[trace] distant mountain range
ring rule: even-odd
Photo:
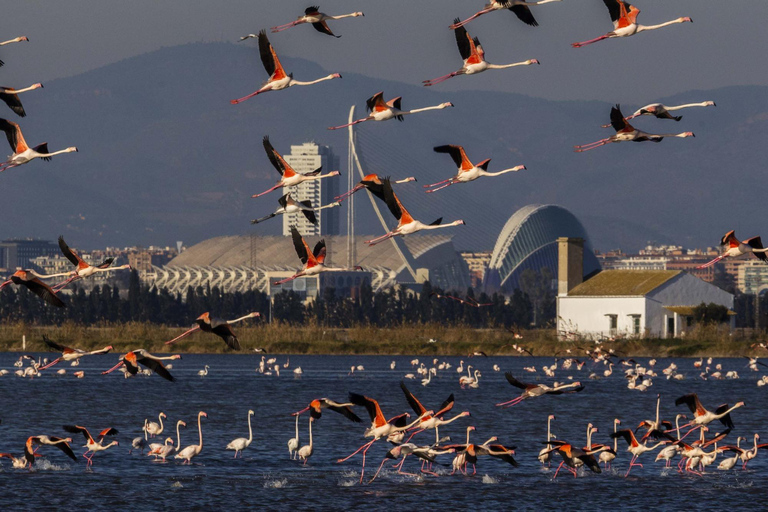
[[[350,105],[357,105],[357,117],[364,116],[364,99],[383,89],[386,98],[401,96],[406,109],[453,101],[455,108],[406,117],[404,122],[364,123],[358,127],[358,148],[368,170],[397,177],[416,176],[420,182],[399,188],[404,203],[420,221],[465,219],[468,225],[449,230],[458,249],[490,250],[502,226],[518,208],[531,203],[555,203],[568,208],[583,221],[596,248],[635,250],[649,242],[693,246],[715,245],[725,231],[735,228],[744,237],[768,233],[761,213],[768,183],[764,175],[768,152],[768,86],[749,86],[690,92],[667,98],[638,98],[637,104],[623,106],[627,114],[642,104],[659,101],[669,104],[715,100],[718,107],[684,110],[681,123],[645,117],[634,121],[638,127],[653,133],[695,131],[696,138],[610,145],[580,155],[571,146],[609,136],[613,130],[599,128],[607,121],[611,103],[546,101],[514,91],[515,75],[526,69],[508,70],[510,93],[440,91],[440,86],[422,88],[345,73],[343,79],[261,95],[237,106],[228,101],[254,91],[266,77],[254,46],[216,43],[170,47],[125,60],[76,76],[45,83],[45,88],[22,96],[29,117],[20,120],[3,107],[0,115],[20,123],[30,146],[47,141],[52,151],[75,144],[81,152],[27,165],[0,174],[0,215],[4,220],[0,237],[35,236],[52,240],[61,233],[72,246],[85,248],[142,244],[169,245],[180,239],[189,245],[214,236],[250,233],[279,234],[282,225],[278,219],[252,227],[248,220],[275,210],[279,192],[254,200],[250,196],[271,186],[278,179],[260,144],[266,134],[278,150],[288,154],[291,145],[311,140],[332,146],[342,159],[340,190],[346,190],[347,130],[329,131],[325,128],[346,122]],[[491,158],[490,171],[525,163],[527,170],[425,194],[421,185],[448,178],[456,171],[450,157],[432,152],[433,145],[462,144],[473,161]],[[333,73],[305,60],[284,58],[284,67],[302,81]],[[357,197],[357,234],[382,232],[362,192]]]

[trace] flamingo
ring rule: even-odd
[[[295,437],[290,439],[287,444],[288,445],[289,455],[292,460],[297,456],[300,441],[299,436],[299,432],[298,423],[300,414],[296,413],[295,416]]]
[[[481,445],[470,444],[460,445],[450,445],[442,446],[438,449],[445,450],[455,450],[457,454],[463,455],[459,462],[465,466],[469,463],[473,464],[473,474],[476,473],[476,464],[479,456],[484,455],[488,455],[502,460],[516,467],[519,466],[514,457],[515,446],[509,447],[499,444],[490,444],[498,439],[493,437]]]
[[[295,226],[291,226],[291,234],[295,250],[303,266],[303,268],[292,276],[272,283],[274,285],[279,285],[303,276],[312,276],[317,275],[323,272],[346,272],[363,270],[359,265],[351,268],[334,268],[325,266],[326,250],[325,240],[321,239],[315,246],[313,251],[310,251],[309,247],[303,237],[299,234],[298,230]]]
[[[463,75],[470,75],[480,73],[489,69],[504,69],[519,66],[524,66],[541,63],[536,59],[531,59],[524,61],[510,64],[502,65],[491,64],[485,60],[485,52],[478,38],[473,39],[463,27],[459,27],[454,31],[460,55],[463,60],[463,66],[458,70],[434,79],[426,80],[422,82],[424,86],[431,86],[445,81],[453,77]],[[455,23],[460,23],[459,18],[455,18]]]
[[[54,446],[63,452],[74,461],[77,461],[77,458],[69,445],[73,440],[70,438],[63,438],[52,436],[41,435],[37,436],[32,436],[28,438],[25,444],[25,458],[31,468],[34,463],[37,449],[41,446],[44,445]],[[32,448],[37,444],[38,448]]]
[[[10,44],[20,42],[27,42],[29,41],[28,37],[24,36],[20,36],[13,39],[2,42],[0,42],[0,46],[4,46]],[[4,66],[4,61],[0,60],[0,67]]]
[[[733,456],[722,460],[718,466],[718,470],[722,470],[726,471],[732,469],[737,463],[740,458],[745,451],[739,447],[740,443],[742,440],[746,441],[746,438],[741,437],[737,437],[737,446],[722,446],[717,449],[718,452],[732,451],[735,454]]]
[[[253,439],[251,423],[251,416],[255,414],[253,410],[248,410],[248,418],[249,438],[238,438],[230,442],[226,447],[227,450],[235,450],[235,459],[239,452],[242,458],[242,451],[249,447]]]
[[[144,433],[143,438],[140,436],[133,439],[131,443],[132,447],[129,451],[129,454],[131,454],[133,449],[139,449],[141,454],[143,454],[143,451],[147,445],[148,440],[147,431],[148,420],[145,418],[144,426],[143,426],[142,430]]]
[[[740,460],[743,462],[742,469],[746,469],[747,463],[751,460],[756,457],[758,449],[767,447],[768,445],[763,444],[758,446],[757,441],[760,438],[759,434],[755,433],[753,439],[754,444],[752,449],[748,450],[744,450],[740,455]]]
[[[678,443],[672,443],[658,452],[655,462],[662,460],[666,460],[665,467],[669,467],[673,458],[681,452],[681,445]],[[676,437],[679,442],[681,439],[680,432],[679,419],[682,418],[687,419],[686,415],[682,414],[677,414],[675,419],[676,433]]]
[[[435,444],[439,444],[439,427],[450,423],[464,417],[470,416],[469,412],[465,411],[454,417],[448,420],[444,420],[443,416],[453,409],[454,403],[454,395],[452,394],[442,403],[435,414],[423,416],[428,411],[413,394],[409,391],[404,382],[401,381],[400,386],[404,394],[407,401],[415,413],[421,417],[421,421],[412,429],[419,429],[417,433],[431,429],[435,429]]]
[[[309,423],[309,444],[301,447],[298,451],[298,458],[303,461],[303,465],[305,465],[313,453],[313,443],[312,428],[312,424],[315,420],[310,414]]]
[[[173,438],[169,437],[165,439],[165,443],[154,448],[147,454],[156,456],[154,460],[156,462],[162,460],[163,463],[166,462],[167,457],[173,454],[176,449],[174,446]]]
[[[637,142],[651,141],[656,143],[660,142],[666,137],[684,138],[691,137],[695,137],[694,132],[683,132],[675,134],[651,134],[637,129],[627,122],[620,110],[620,106],[617,105],[611,108],[610,118],[612,127],[616,130],[616,134],[598,141],[583,145],[574,146],[576,152],[584,152],[610,143],[630,141]]]
[[[207,417],[207,413],[200,411],[198,415],[199,444],[195,445],[191,445],[185,448],[177,453],[174,458],[179,459],[183,459],[185,464],[191,464],[191,459],[196,456],[199,455],[202,450],[203,446],[203,442],[201,424],[201,417]]]
[[[402,414],[386,420],[377,401],[369,397],[350,392],[349,395],[350,402],[356,405],[364,406],[369,414],[371,421],[371,426],[364,433],[364,437],[372,437],[373,439],[359,448],[347,457],[337,460],[337,463],[344,462],[362,450],[363,456],[363,464],[361,472],[360,483],[362,483],[365,467],[366,454],[369,448],[378,440],[389,436],[395,433],[406,431],[420,422],[423,416],[433,414],[433,411],[428,411],[413,422],[409,424],[407,422],[408,414]]]
[[[142,364],[163,378],[170,381],[174,381],[175,379],[162,364],[162,360],[170,360],[181,359],[181,355],[174,355],[161,357],[153,355],[143,349],[138,349],[127,353],[121,357],[119,362],[113,367],[101,373],[108,374],[120,367],[124,366],[128,374],[132,375],[136,375],[139,370],[138,364]]]
[[[539,454],[537,458],[543,464],[547,464],[549,467],[551,460],[551,453],[550,448],[551,448],[548,444],[546,447],[541,449]],[[551,421],[555,419],[555,416],[550,414],[547,420],[547,442],[556,437],[551,433]]]
[[[347,124],[328,128],[330,130],[335,130],[358,124],[367,121],[386,121],[394,118],[400,121],[405,120],[403,116],[433,110],[438,110],[455,106],[450,102],[445,102],[438,105],[411,110],[401,110],[401,97],[396,97],[386,103],[383,98],[383,92],[378,92],[366,101],[367,110],[371,112],[369,116],[357,120]]]
[[[292,414],[292,415],[297,416],[307,411],[310,411],[310,415],[317,421],[321,418],[323,409],[327,409],[342,415],[351,421],[358,423],[363,421],[352,411],[351,406],[356,405],[350,401],[347,403],[338,403],[327,398],[321,398],[319,399],[312,400],[308,406],[301,410]],[[298,438],[298,433],[296,437]]]
[[[364,177],[354,188],[335,198],[336,200],[340,202],[346,199],[359,190],[366,189],[378,198],[383,200],[383,180],[376,174],[369,174]],[[415,177],[409,177],[392,182],[390,183],[400,184],[417,181]]]
[[[204,377],[208,375],[209,365],[205,365],[203,370],[201,370],[197,372],[199,376]]]
[[[26,113],[20,100],[18,94],[44,87],[41,83],[36,83],[28,87],[20,89],[16,89],[8,87],[4,87],[0,86],[0,99],[4,102],[20,117],[25,117]]]
[[[676,406],[683,404],[687,405],[694,415],[693,420],[688,424],[682,427],[707,425],[714,420],[719,420],[726,428],[731,429],[734,427],[730,414],[732,411],[745,405],[743,401],[738,402],[732,407],[728,409],[728,404],[724,404],[718,407],[714,413],[704,408],[698,398],[697,394],[693,393],[682,396],[674,401]]]
[[[731,230],[722,237],[720,244],[725,249],[722,255],[696,268],[704,268],[709,267],[722,260],[729,257],[736,258],[748,253],[752,253],[755,257],[764,262],[768,262],[768,255],[766,255],[768,248],[763,248],[761,240],[759,236],[740,241],[735,235],[735,231]]]
[[[62,345],[51,340],[45,335],[43,335],[43,340],[47,346],[62,353],[61,356],[46,364],[40,367],[39,370],[44,370],[49,368],[61,361],[73,361],[85,356],[109,353],[113,348],[111,345],[100,349],[88,352],[78,349],[74,349],[64,345]]]
[[[31,148],[27,144],[23,136],[20,128],[18,124],[4,119],[0,119],[0,130],[4,131],[13,152],[13,154],[4,162],[0,166],[0,172],[25,164],[36,158],[40,158],[46,161],[59,154],[74,152],[79,150],[75,147],[69,147],[63,150],[49,153],[47,143],[43,143]]]
[[[265,69],[270,76],[268,80],[256,91],[241,98],[237,99],[231,100],[230,104],[237,104],[257,95],[265,92],[282,90],[294,86],[303,86],[315,84],[324,81],[343,77],[338,73],[334,73],[316,80],[307,82],[303,82],[295,80],[292,74],[287,74],[284,70],[273,47],[269,41],[265,30],[261,30],[258,35],[258,43],[261,60]]]
[[[435,192],[442,189],[457,183],[466,183],[477,179],[483,176],[487,176],[491,177],[500,175],[511,172],[515,172],[526,169],[525,165],[520,165],[500,171],[491,173],[486,171],[491,159],[484,160],[476,165],[471,162],[466,155],[463,147],[458,145],[445,145],[432,148],[436,153],[448,153],[458,167],[458,173],[452,178],[428,185],[424,185],[424,188],[430,188],[427,193]]]
[[[614,26],[614,30],[602,36],[587,41],[572,43],[572,47],[577,48],[606,39],[620,37],[626,37],[631,36],[640,32],[659,29],[670,25],[693,21],[690,17],[683,17],[657,25],[648,26],[637,24],[637,17],[640,12],[636,7],[622,0],[602,0],[608,9]]]
[[[680,121],[683,116],[672,116],[669,112],[691,107],[699,107],[716,106],[715,101],[705,101],[705,102],[685,104],[674,106],[666,106],[660,103],[649,104],[639,109],[624,119],[630,120],[636,117],[646,115],[650,115],[660,119],[671,119],[675,121]],[[606,128],[610,126],[610,124],[606,125],[602,125],[602,127]]]
[[[498,406],[513,406],[529,398],[534,398],[548,394],[557,395],[568,393],[574,393],[582,391],[585,387],[579,382],[574,382],[569,384],[555,385],[551,387],[544,384],[526,384],[516,379],[511,373],[507,372],[505,376],[508,382],[513,386],[523,390],[522,394],[516,398],[506,402],[495,404]]]
[[[10,459],[12,463],[12,467],[15,469],[24,469],[27,465],[27,460],[22,457],[16,457],[9,453],[0,453],[0,458],[6,458]],[[35,454],[33,457],[38,455]]]
[[[250,224],[256,224],[270,219],[279,215],[301,212],[307,220],[313,225],[317,225],[317,219],[314,212],[333,207],[341,206],[341,203],[337,201],[320,207],[313,208],[310,200],[301,201],[297,201],[292,198],[289,192],[277,200],[281,207],[274,212],[261,218],[252,220]]]
[[[385,178],[383,188],[384,201],[392,214],[398,221],[396,228],[386,234],[364,242],[370,246],[375,245],[396,236],[404,236],[425,230],[432,230],[446,228],[466,224],[464,220],[457,220],[447,224],[442,224],[442,218],[437,219],[428,225],[414,219],[405,208],[393,191],[389,180]]]
[[[614,445],[612,449],[605,450],[599,453],[599,461],[603,463],[606,469],[607,469],[611,466],[611,462],[615,459],[618,449],[617,443],[618,439],[614,437]],[[614,435],[617,431],[617,426],[621,424],[621,421],[617,418],[615,418],[613,423],[614,429]]]
[[[105,429],[99,433],[96,439],[93,438],[85,427],[74,425],[76,426],[64,425],[64,430],[70,433],[82,433],[86,440],[86,445],[83,446],[87,448],[87,451],[82,456],[87,459],[87,467],[92,466],[92,459],[96,452],[107,450],[109,447],[120,445],[117,440],[113,441],[106,445],[103,444],[105,437],[118,434],[117,428],[109,428]],[[91,457],[86,456],[91,451]]]
[[[247,319],[260,317],[260,312],[253,312],[235,319],[226,321],[210,316],[210,312],[205,312],[196,319],[197,326],[191,328],[175,338],[166,342],[165,345],[170,345],[191,334],[199,330],[204,332],[213,333],[220,337],[231,349],[240,350],[241,346],[230,326],[231,325]]]
[[[147,455],[154,455],[156,461],[158,457],[162,457],[164,462],[166,457],[170,455],[175,451],[179,449],[181,445],[180,440],[180,427],[182,426],[186,427],[186,423],[182,420],[178,420],[176,426],[176,431],[177,435],[176,448],[171,448],[169,451],[163,448],[168,445],[168,440],[164,444],[158,443],[151,443],[149,446],[150,449]],[[172,438],[170,443],[173,444]]]
[[[167,416],[164,412],[160,412],[158,418],[160,422],[145,422],[145,431],[152,437],[158,436],[164,431],[163,418],[167,418]]]
[[[639,443],[630,429],[622,429],[615,433],[611,434],[611,438],[616,439],[620,437],[624,439],[628,444],[628,450],[633,456],[630,462],[629,468],[624,477],[628,476],[633,466],[638,466],[642,467],[642,464],[636,463],[636,461],[640,455],[646,452],[651,451],[664,444],[667,441],[661,441],[650,447]]]
[[[463,26],[478,17],[487,13],[499,10],[508,9],[517,16],[519,20],[530,26],[536,27],[538,24],[531,12],[529,6],[534,5],[539,5],[554,2],[559,2],[563,0],[542,0],[531,2],[520,0],[492,0],[480,11],[463,21],[457,21],[449,27],[453,30]]]
[[[89,277],[97,273],[126,269],[131,270],[131,266],[127,264],[115,267],[110,267],[115,258],[108,258],[98,265],[91,265],[84,261],[76,252],[69,248],[61,235],[58,240],[59,247],[63,254],[76,268],[69,274],[70,276],[67,280],[54,286],[53,289],[58,292],[72,282]]]
[[[270,141],[268,136],[263,137],[263,146],[271,163],[281,176],[280,181],[271,188],[261,193],[251,196],[255,198],[259,197],[282,187],[291,187],[296,186],[306,181],[323,179],[340,175],[339,171],[333,171],[327,174],[321,174],[322,166],[314,171],[303,174],[297,173],[285,160],[280,153],[275,150]]]
[[[0,290],[11,283],[25,287],[30,291],[41,298],[50,305],[62,308],[67,306],[57,295],[55,291],[47,284],[42,281],[43,278],[52,277],[39,274],[28,268],[27,270],[18,270],[6,281],[0,284]]]
[[[312,6],[305,9],[305,14],[298,17],[294,22],[270,28],[273,34],[301,24],[310,23],[317,31],[337,38],[342,37],[334,35],[328,26],[325,20],[335,20],[353,17],[359,17],[364,16],[364,12],[355,12],[348,14],[332,16],[319,12],[319,6]],[[253,37],[253,33],[241,39],[241,40]]]

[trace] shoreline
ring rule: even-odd
[[[594,350],[597,345],[590,340],[558,341],[554,329],[522,331],[523,339],[517,339],[506,329],[476,329],[460,327],[447,328],[436,324],[381,328],[370,326],[343,328],[326,328],[317,326],[264,325],[239,327],[234,329],[244,350],[232,351],[214,334],[196,333],[170,347],[163,343],[181,334],[186,328],[138,323],[86,326],[71,324],[56,326],[41,326],[21,324],[0,326],[0,352],[22,352],[22,335],[26,335],[26,352],[51,352],[42,341],[43,334],[60,343],[84,350],[93,350],[111,344],[114,352],[122,353],[140,348],[156,353],[215,353],[252,354],[254,348],[264,348],[267,353],[321,355],[397,355],[466,357],[477,350],[492,356],[525,356],[514,349],[511,344],[518,344],[538,356],[584,357],[586,349]],[[685,338],[669,339],[630,339],[601,343],[603,351],[614,350],[619,358],[642,357],[713,357],[768,356],[768,351],[751,346],[763,338],[728,333],[705,327],[695,331]]]

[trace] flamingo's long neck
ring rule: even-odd
[[[466,445],[469,445],[470,439],[470,433],[472,429],[470,428],[467,429],[466,440]]]
[[[250,314],[237,318],[236,319],[227,321],[228,324],[234,324],[252,317],[252,316],[253,315]]]
[[[144,437],[145,443],[148,439],[147,427],[148,421],[145,417],[144,429],[143,427],[144,433]]]
[[[0,46],[4,46],[5,45],[22,41],[22,39],[20,38],[16,38],[2,42],[0,42]]]
[[[708,102],[702,102],[698,103],[693,103],[674,106],[667,106],[665,107],[667,111],[673,111],[685,108],[692,107],[703,107],[710,106]]]
[[[40,157],[50,157],[65,153],[69,153],[75,151],[69,148],[65,148],[67,149],[60,150],[52,153],[38,153],[39,158]]]
[[[660,404],[660,395],[658,395],[657,398],[657,403],[655,421],[655,428],[658,429],[660,425],[659,424]]]
[[[680,23],[681,23],[685,20],[678,19],[672,20],[661,24],[648,26],[642,25],[638,25],[637,28],[636,33],[640,33],[638,32],[653,30]]]
[[[456,226],[462,224],[462,221],[455,221],[453,222],[448,224],[432,225],[422,225],[421,229],[424,230],[430,230],[439,229]]]
[[[498,176],[507,173],[512,172],[516,172],[524,168],[524,166],[518,166],[511,168],[507,169],[496,172],[488,172],[482,169],[481,168],[479,174],[483,176],[493,177],[494,176]]]
[[[99,268],[98,267],[94,269],[94,272],[108,272],[118,270],[127,269],[131,269],[130,265],[127,264],[125,265],[115,267]]]
[[[487,69],[504,69],[513,67],[529,65],[533,63],[529,60],[525,61],[514,63],[502,65],[492,64],[489,63],[487,66]]]
[[[551,418],[548,418],[547,429],[547,441],[550,441],[551,439]]]
[[[305,82],[295,80],[291,80],[290,85],[291,86],[303,86],[315,84],[324,81],[332,79],[336,77],[333,75],[329,75],[325,77],[323,77],[313,81]]]
[[[248,443],[249,445],[252,441],[253,436],[252,435],[251,418],[252,414],[249,413],[248,416],[248,422],[249,434]]]
[[[198,451],[202,450],[203,445],[203,441],[201,425],[201,420],[202,416],[200,413],[198,416],[199,442],[199,446]]]
[[[313,446],[312,425],[312,420],[310,415],[309,428],[309,447],[310,451],[312,450]]]
[[[34,85],[21,89],[16,89],[12,90],[13,94],[17,94],[34,90],[38,88],[38,84],[32,84]]]
[[[618,445],[617,447],[618,438],[616,437],[614,437],[614,447],[613,449],[615,454],[617,451]],[[616,434],[617,430],[617,424],[615,420],[614,422],[614,434]]]
[[[295,425],[295,438],[298,445],[299,442],[299,428],[298,424],[299,420],[299,415],[296,416]]]
[[[426,111],[444,109],[448,105],[442,104],[441,105],[426,107],[418,109],[409,110],[407,111],[395,110],[396,115],[406,115],[418,113]]]
[[[162,432],[164,428],[163,423],[163,417],[162,412],[159,416],[160,429],[158,433],[160,433]]]
[[[589,424],[587,430],[587,447],[588,451],[591,451],[592,445],[591,439],[592,433],[592,426],[593,425]]]
[[[326,16],[325,19],[330,20],[336,20],[351,17],[356,17],[360,14],[356,12],[355,13],[333,16]]]
[[[180,436],[180,430],[179,428],[182,422],[178,420],[176,429],[177,431],[177,446],[179,450],[181,449]]]

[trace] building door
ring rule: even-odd
[[[667,338],[671,338],[675,337],[675,325],[674,316],[669,316],[671,317],[667,317]]]

